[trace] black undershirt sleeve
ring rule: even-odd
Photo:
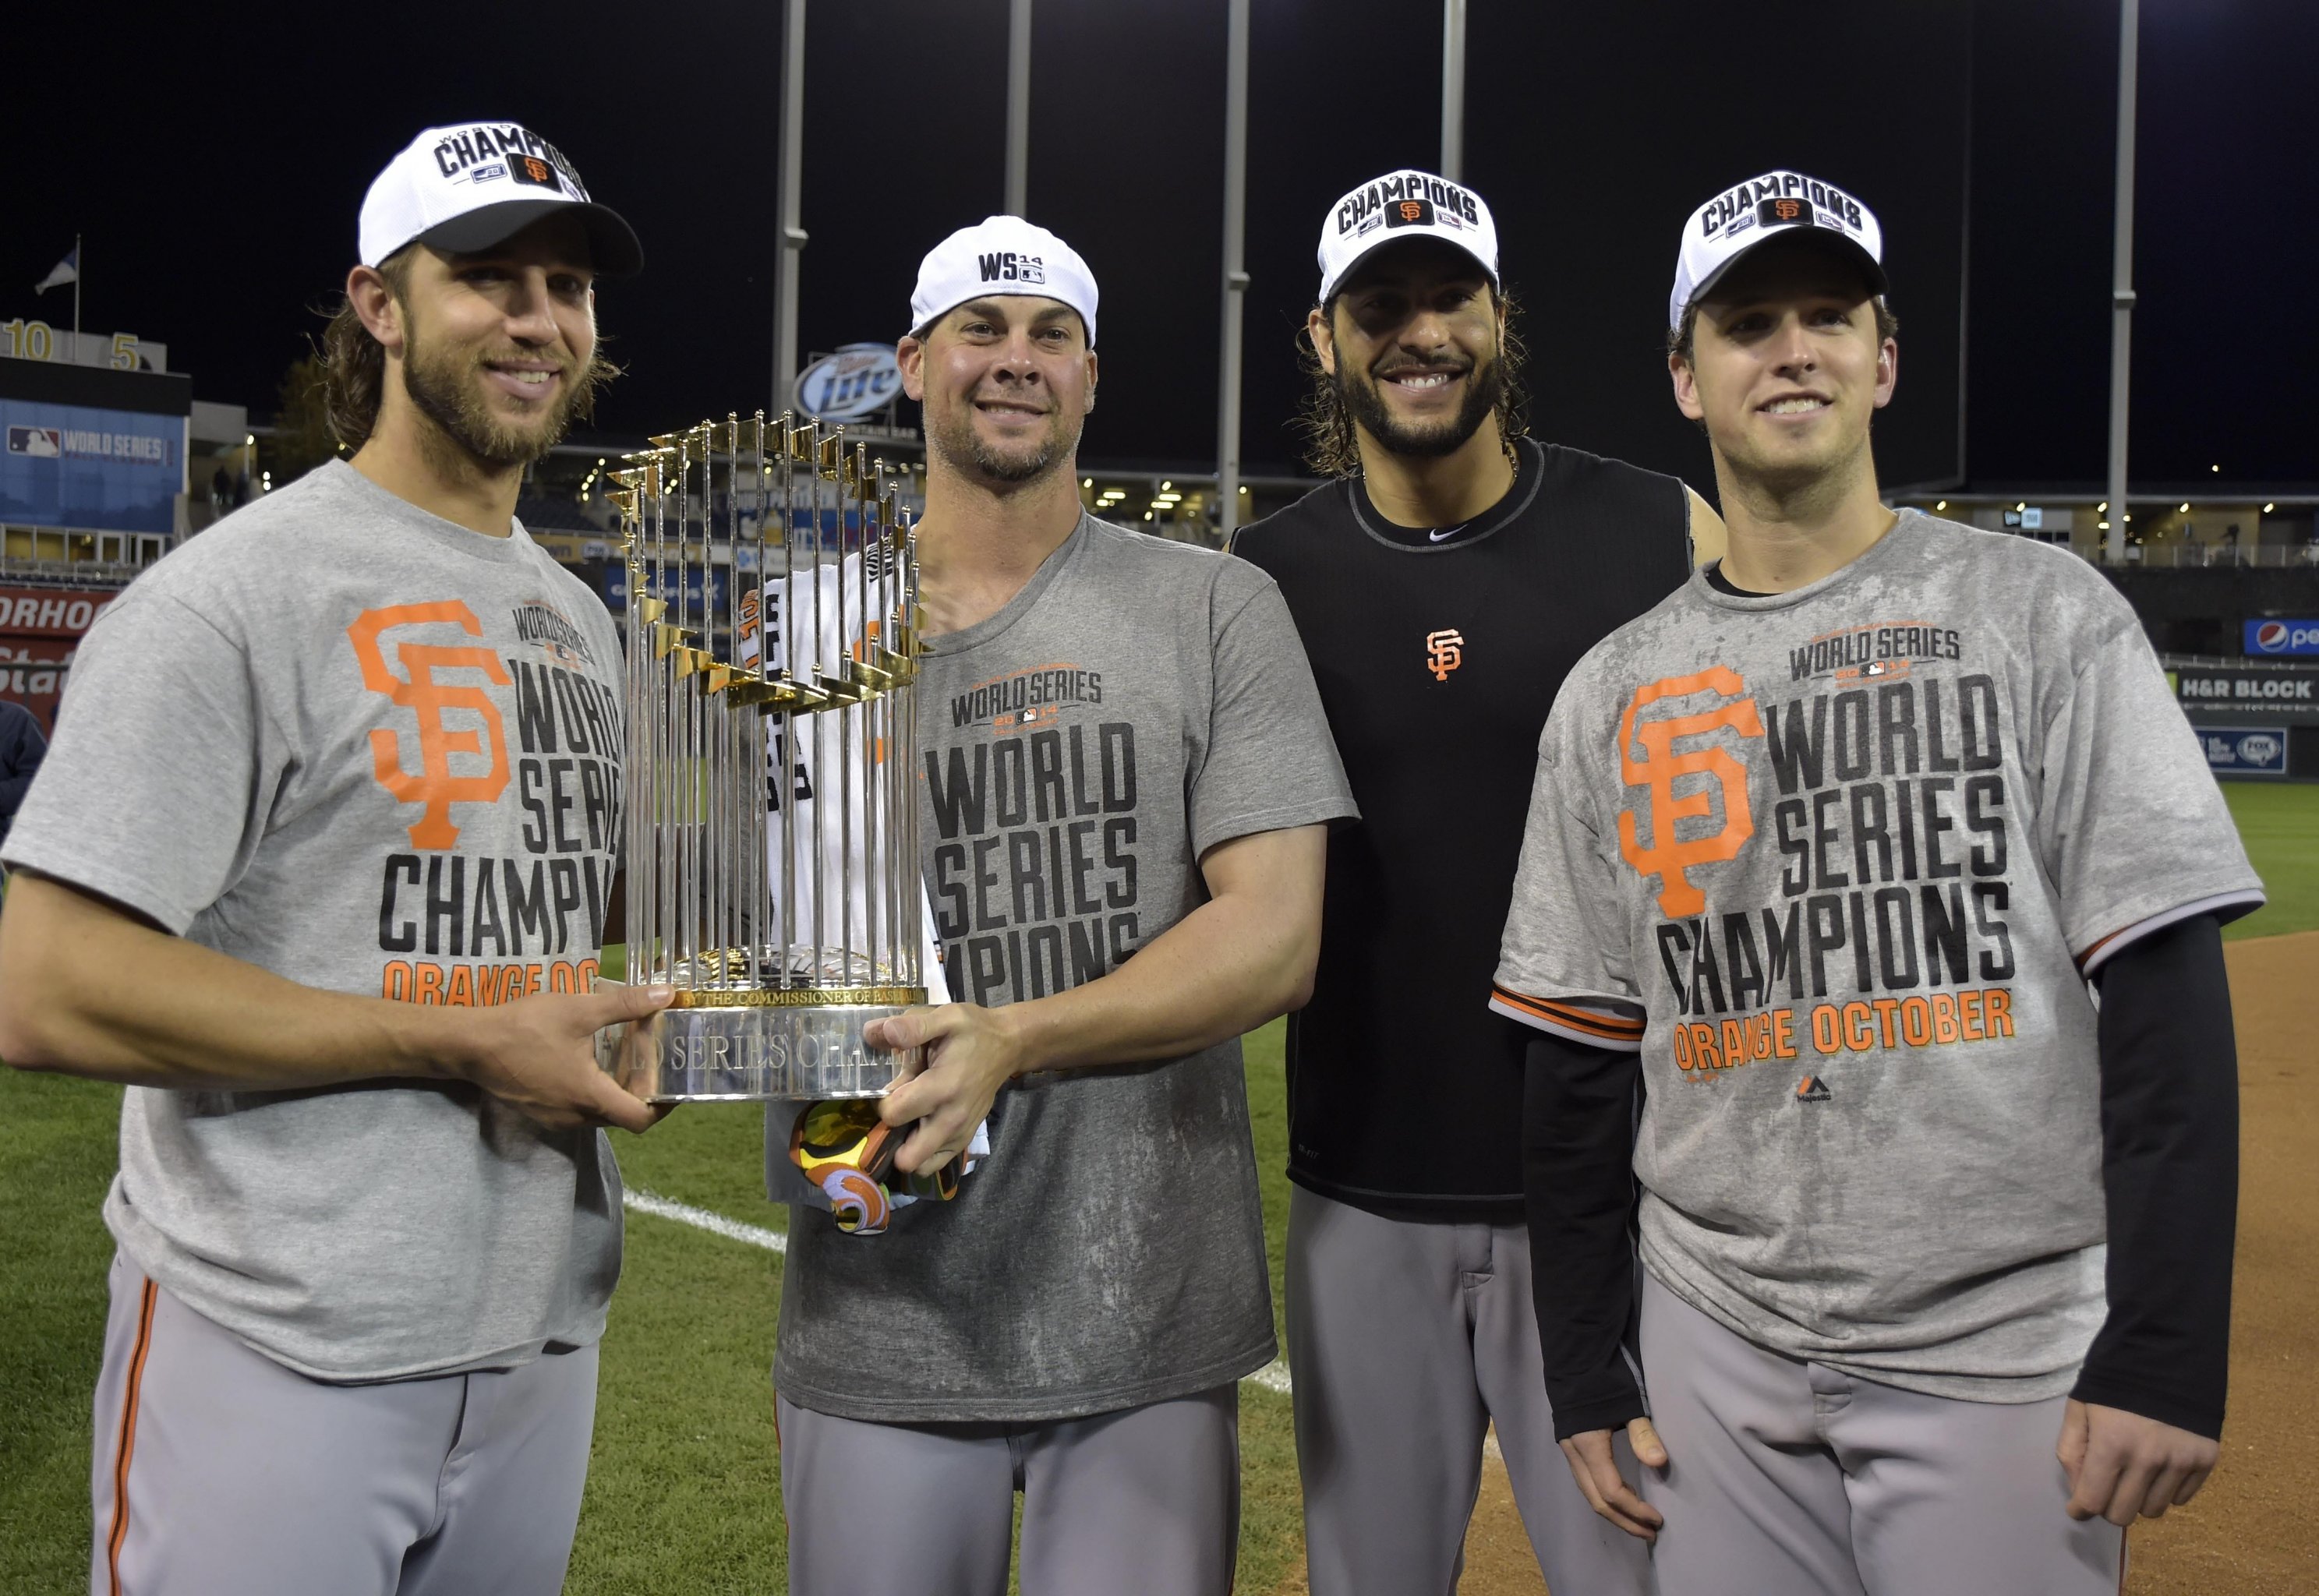
[[[2091,1346],[2072,1394],[2083,1402],[2121,1409],[2210,1438],[2220,1436],[2225,1401],[2238,1164],[2237,1068],[2229,992],[2217,919],[2201,915],[2140,938],[2108,959],[2096,973],[2101,995],[2098,1036],[2107,1228],[2107,1317]]]
[[[1631,1166],[1636,1093],[1640,1078],[1638,1056],[1538,1034],[1527,1039],[1522,1161],[1534,1295],[1544,1354],[1545,1380],[1557,1440],[1584,1431],[1619,1428],[1647,1411],[1623,1347],[1635,1310],[1635,1266],[1631,1233],[1636,1192]]]

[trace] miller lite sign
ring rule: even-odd
[[[827,422],[854,419],[882,409],[901,396],[901,382],[894,347],[889,344],[853,343],[813,363],[796,377],[793,407],[803,415]]]

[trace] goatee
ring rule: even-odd
[[[1341,405],[1363,430],[1394,454],[1420,457],[1441,457],[1454,453],[1466,443],[1505,396],[1505,378],[1502,361],[1494,356],[1473,365],[1467,373],[1467,392],[1457,415],[1448,421],[1419,425],[1400,420],[1388,410],[1378,389],[1378,380],[1367,373],[1351,378],[1341,368],[1329,378]]]
[[[462,369],[455,356],[435,359],[415,334],[408,346],[403,366],[403,383],[413,405],[453,444],[483,465],[501,468],[525,466],[543,457],[563,438],[575,416],[587,414],[591,407],[597,374],[592,367],[574,372],[568,364],[560,374],[564,391],[539,421],[528,427],[512,426],[493,411],[479,390],[483,364],[477,358]]]

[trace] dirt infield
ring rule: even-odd
[[[2237,942],[2227,946],[2241,1062],[2243,1149],[2233,1348],[2233,1384],[2222,1465],[2197,1502],[2132,1531],[2127,1596],[2288,1596],[2319,1591],[2319,1452],[2308,1432],[2319,1411],[2312,1330],[2319,1324],[2319,1207],[2310,1192],[2319,1156],[2319,932]],[[1461,1596],[1538,1596],[1545,1591],[1500,1465],[1489,1459],[1467,1547]],[[1302,1596],[1307,1587],[1301,1566],[1280,1587],[1277,1596]]]

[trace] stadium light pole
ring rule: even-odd
[[[1026,215],[1027,179],[1028,111],[1033,0],[1011,0],[1008,52],[1005,198],[1005,213],[1019,216]]]
[[[1242,338],[1245,294],[1250,282],[1244,260],[1250,0],[1229,0],[1227,63],[1221,372],[1217,485],[1220,534],[1228,543],[1239,522]]]
[[[2111,564],[2125,564],[2126,546],[2131,322],[2135,296],[2132,285],[2138,0],[2122,0],[2116,145],[2110,391],[2107,465],[2108,531],[2106,541],[2106,555]]]
[[[1467,0],[1444,0],[1440,159],[1440,176],[1452,181],[1461,181],[1465,88]]]
[[[776,259],[774,365],[771,410],[776,414],[789,408],[797,368],[799,282],[807,235],[800,224],[801,155],[806,0],[784,0],[780,149],[777,207],[781,234]]]

